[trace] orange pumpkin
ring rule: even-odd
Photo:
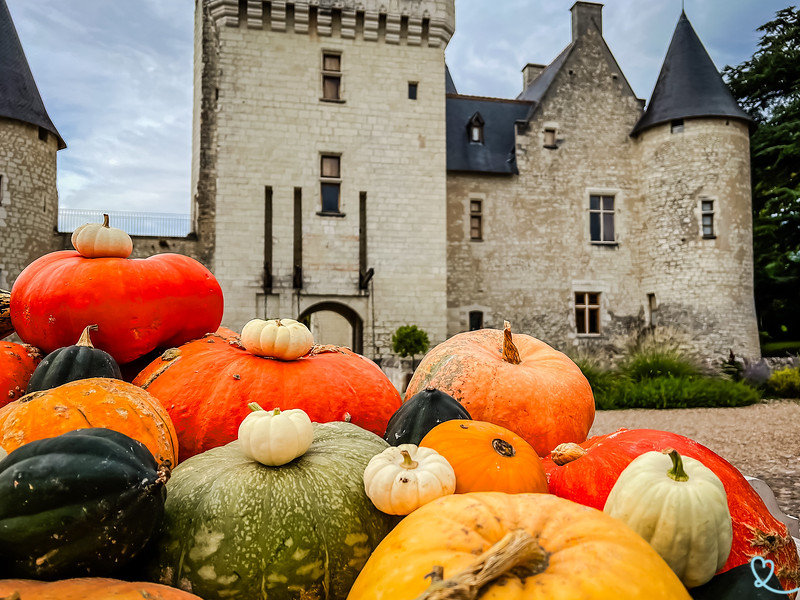
[[[420,442],[419,446],[432,448],[447,459],[456,474],[456,493],[484,491],[497,491],[509,493],[548,493],[548,486],[546,476],[540,458],[532,447],[523,439],[507,429],[487,422],[460,419],[442,422],[429,431]]]
[[[647,542],[624,524],[603,513],[548,494],[507,494],[496,492],[448,495],[422,506],[403,519],[374,550],[350,591],[348,600],[404,600],[421,597],[429,589],[442,588],[455,581],[472,580],[480,590],[480,598],[557,600],[571,598],[594,600],[621,598],[628,600],[689,600],[690,596],[676,575]],[[478,596],[453,594],[452,597],[474,598]]]
[[[173,465],[177,464],[178,453],[177,438],[174,427],[167,412],[155,397],[135,385],[119,380],[107,378],[90,378],[67,383],[58,387],[28,394],[0,409],[0,446],[10,453],[17,448],[31,441],[52,437],[74,430],[95,427],[115,430],[143,443],[158,461],[170,460]]]
[[[38,349],[27,344],[21,344],[12,342],[0,341],[0,408],[24,395],[29,381],[36,367],[43,358]]]
[[[0,598],[18,598],[22,600],[104,600],[108,599],[123,600],[200,600],[198,596],[181,590],[160,584],[145,582],[130,582],[104,578],[76,578],[50,582],[27,580],[0,580]]]
[[[510,325],[506,322],[504,331],[486,329],[458,334],[433,348],[421,361],[405,391],[408,398],[430,386],[451,395],[465,407],[473,419],[491,422],[512,430],[523,438],[543,457],[562,442],[583,442],[586,438],[594,419],[594,401],[591,387],[577,365],[565,355],[533,337],[520,334],[512,336]]]

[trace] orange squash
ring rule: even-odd
[[[465,407],[473,419],[491,422],[512,430],[523,438],[543,457],[562,442],[583,442],[586,438],[594,419],[594,401],[591,387],[577,365],[565,355],[531,336],[517,334],[512,337],[510,326],[506,321],[504,330],[485,329],[457,334],[434,348],[425,356],[416,370],[406,390],[406,396],[410,397],[426,388],[433,387],[451,395]]]
[[[178,451],[177,438],[173,424],[167,412],[155,397],[135,385],[119,380],[107,378],[89,378],[68,383],[52,389],[35,392],[24,396],[0,409],[0,446],[10,453],[22,445],[35,440],[52,437],[74,430],[95,427],[115,430],[143,443],[159,462],[170,459],[172,466],[177,465]]]
[[[447,459],[456,474],[456,493],[484,491],[496,491],[510,493],[548,493],[548,486],[546,476],[540,459],[535,451],[525,440],[506,428],[487,422],[457,419],[443,422],[437,425],[424,436],[418,446],[432,448]]]
[[[678,578],[649,544],[624,524],[599,511],[547,494],[507,494],[496,492],[447,495],[422,506],[403,519],[383,540],[373,552],[351,590],[347,600],[404,600],[422,598],[424,593],[470,576],[481,587],[479,596],[465,594],[439,597],[479,598],[498,600],[558,600],[572,598],[587,600],[622,598],[629,600],[689,600],[690,596]],[[490,573],[483,569],[490,557],[496,572]]]
[[[41,361],[43,357],[38,349],[30,345],[4,341],[0,341],[0,408],[5,405],[23,396],[29,381],[36,367]]]
[[[50,582],[17,579],[0,580],[0,598],[18,598],[22,600],[137,600],[200,600],[198,596],[178,589],[159,584],[146,582],[130,582],[104,578],[76,578]]]

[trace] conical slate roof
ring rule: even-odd
[[[13,119],[42,127],[56,136],[59,149],[67,147],[48,115],[31,72],[5,0],[0,0],[0,116]]]
[[[725,83],[684,12],[682,12],[676,27],[656,84],[646,111],[631,131],[632,136],[652,126],[677,119],[714,116],[734,118],[752,122],[751,118],[740,107]]]

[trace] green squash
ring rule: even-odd
[[[237,441],[191,457],[176,468],[169,483],[164,525],[154,561],[146,566],[148,579],[195,593],[207,600],[228,598],[282,600],[305,598],[345,599],[355,579],[373,550],[398,520],[377,510],[364,492],[363,474],[369,460],[389,446],[378,436],[348,422],[314,423],[314,440],[306,453],[287,464],[273,468],[245,458]]]
[[[69,432],[56,437],[33,441],[17,449],[0,461],[0,578],[56,579],[89,576],[105,577],[115,574],[142,549],[159,526],[163,515],[168,468],[165,464],[160,467],[144,445],[119,432],[103,428],[89,428]]]
[[[788,597],[774,573],[760,566],[756,566],[760,581],[756,579],[753,567],[749,562],[714,576],[711,580],[701,586],[690,589],[689,592],[693,600],[775,600]]]
[[[471,419],[470,414],[455,398],[435,388],[426,388],[405,401],[389,420],[384,438],[391,446],[398,446],[402,444],[411,444],[418,445],[425,435],[434,427],[442,422],[454,419]]]
[[[85,328],[79,340],[75,345],[59,348],[48,354],[39,364],[34,371],[28,383],[26,394],[36,391],[48,390],[69,382],[84,379],[98,377],[122,379],[120,367],[112,356],[103,350],[96,348],[92,345],[89,333],[91,329],[96,329],[97,325],[90,325]]]

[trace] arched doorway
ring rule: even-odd
[[[343,346],[348,346],[356,353],[363,354],[363,320],[351,307],[335,302],[322,302],[308,308],[301,313],[298,320],[306,324],[314,335],[315,343],[322,344],[333,344]]]

